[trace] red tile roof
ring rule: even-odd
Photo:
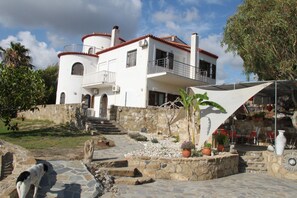
[[[88,56],[95,57],[97,58],[98,56],[99,55],[86,53],[80,52],[62,52],[58,54],[58,56],[59,58],[64,55],[84,55]]]
[[[96,53],[99,54],[100,54],[113,50],[127,45],[141,40],[149,37],[153,39],[161,42],[183,50],[190,52],[190,46],[185,44],[174,42],[167,41],[162,38],[159,38],[149,34],[147,35],[133,39],[129,41],[127,41],[118,45],[105,49],[99,52]],[[200,52],[213,58],[217,59],[219,57],[216,55],[199,48],[199,52]]]

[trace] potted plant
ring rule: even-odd
[[[182,153],[183,157],[190,157],[191,155],[191,149],[195,149],[195,145],[190,141],[184,141],[181,145]]]
[[[204,147],[202,150],[202,154],[205,155],[210,156],[211,154],[211,150],[212,144],[210,143],[206,143],[205,142]]]
[[[228,141],[228,136],[224,134],[220,133],[218,133],[215,137],[215,139],[218,145],[217,146],[218,151],[222,152],[223,150],[224,152],[224,145],[226,145]]]

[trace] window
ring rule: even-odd
[[[149,91],[149,105],[154,106],[159,106],[165,103],[165,93],[161,92],[153,91]]]
[[[202,75],[203,75],[206,70],[207,73],[207,77],[210,77],[210,71],[211,67],[210,69],[210,63],[206,62],[207,61],[200,60],[200,65],[199,63],[200,69],[202,71],[200,71]]]
[[[129,67],[136,66],[137,52],[137,50],[135,50],[127,52],[127,67]]]
[[[94,54],[94,48],[92,47],[91,46],[88,50],[88,54]]]
[[[63,91],[60,95],[60,104],[65,104],[65,93]]]
[[[216,65],[212,65],[212,70],[211,68],[212,72],[212,76],[211,74],[212,78],[212,79],[216,79]]]
[[[84,72],[84,68],[82,64],[80,63],[75,63],[74,65],[73,63],[71,74],[74,75],[81,75],[82,76]]]
[[[173,65],[174,55],[173,53],[167,52],[157,49],[156,50],[156,55],[155,60],[156,58],[155,65],[162,67],[169,68],[169,69],[173,69]]]
[[[179,95],[171,94],[168,93],[167,96],[167,101],[171,101],[171,102],[175,101],[178,97],[181,97]],[[183,106],[182,105],[180,102],[176,102],[175,105],[179,106]]]

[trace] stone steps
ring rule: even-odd
[[[265,161],[264,163],[264,159],[262,151],[252,151],[240,152],[239,150],[239,164],[238,168],[239,172],[244,173],[242,172],[255,173],[266,173],[267,171],[267,167]]]
[[[265,167],[246,167],[245,171],[249,173],[267,173],[267,168]]]
[[[87,122],[91,125],[90,128],[92,130],[98,131],[97,132],[97,133],[102,134],[106,134],[111,135],[109,134],[120,135],[126,134],[128,133],[124,132],[123,128],[119,126],[115,122],[104,119],[98,118],[88,118]]]
[[[147,183],[151,183],[155,181],[152,178],[148,177],[119,177],[121,178],[116,178],[115,180],[115,184],[133,185],[139,185]]]
[[[124,159],[115,159],[115,160],[93,161],[90,166],[92,166],[88,168],[91,169],[93,173],[95,173],[99,171],[105,173],[114,177],[115,179],[115,184],[136,185],[140,185],[142,184],[154,182],[155,181],[151,178],[147,177],[142,177],[142,173],[136,168],[128,166],[128,161]]]
[[[247,166],[249,167],[258,168],[266,168],[266,164],[263,162],[247,162]]]
[[[142,175],[138,169],[137,168],[127,167],[103,167],[105,168],[100,168],[101,171],[105,171],[110,175],[111,175],[115,177],[135,177],[142,176]]]
[[[128,167],[128,161],[124,159],[116,159],[114,160],[107,160],[95,162],[96,166],[96,168],[105,167]]]

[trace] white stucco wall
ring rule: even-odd
[[[86,55],[78,55],[71,54],[67,55],[63,55],[60,57],[59,68],[59,75],[58,80],[57,93],[56,104],[60,104],[60,95],[63,91],[66,94],[65,101],[66,104],[79,103],[81,102],[81,98],[82,94],[90,94],[90,93],[82,88],[82,82],[83,76],[75,75],[71,75],[72,68],[73,64],[79,62],[83,64],[84,68],[84,73],[89,72],[96,69],[96,66],[97,58]]]
[[[83,44],[84,45],[93,46],[101,50],[104,49],[109,48],[110,46],[111,41],[111,37],[109,35],[103,36],[99,36],[93,35],[95,36],[90,36],[84,39]]]
[[[98,71],[105,70],[112,72],[116,72],[116,80],[115,85],[118,85],[120,88],[120,92],[118,93],[111,92],[111,87],[109,87],[108,96],[108,106],[113,105],[133,107],[146,107],[146,86],[147,60],[147,49],[143,49],[139,47],[138,42],[130,44],[124,47],[118,48],[112,51],[103,53],[99,55]],[[136,49],[137,51],[137,57],[136,66],[126,67],[127,61],[127,52]],[[99,92],[103,91],[102,87]]]

